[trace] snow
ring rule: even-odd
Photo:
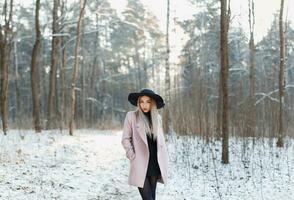
[[[122,132],[118,130],[96,130],[85,129],[76,131],[74,136],[69,136],[67,131],[61,132],[57,130],[44,131],[39,135],[30,130],[9,130],[8,135],[0,134],[0,199],[31,200],[39,199],[90,200],[119,200],[140,199],[138,189],[127,184],[129,164],[120,142]],[[222,199],[239,200],[243,199],[264,200],[272,200],[276,199],[287,200],[294,199],[294,144],[293,139],[285,138],[285,147],[280,149],[275,146],[276,140],[267,138],[255,140],[254,149],[252,138],[230,138],[230,165],[221,164],[221,141],[213,141],[207,144],[200,137],[182,136],[166,136],[169,156],[169,172],[167,185],[157,183],[157,200],[207,200]]]

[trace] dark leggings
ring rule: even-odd
[[[146,177],[143,188],[138,187],[140,194],[142,198],[142,200],[155,200],[156,186],[157,180],[157,176],[146,176]]]

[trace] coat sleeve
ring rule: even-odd
[[[135,157],[135,153],[133,143],[133,131],[132,129],[130,117],[131,117],[129,112],[128,112],[125,118],[123,129],[122,137],[121,142],[122,145],[126,153],[126,157],[130,160],[134,159]]]

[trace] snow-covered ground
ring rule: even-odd
[[[56,131],[44,131],[40,134],[36,134],[32,131],[22,130],[10,130],[7,136],[0,134],[0,199],[27,200],[52,199],[73,200],[140,200],[139,192],[136,187],[127,185],[129,164],[120,142],[122,131],[75,130],[75,136],[69,136],[67,131],[62,132]],[[285,138],[285,148],[279,149],[275,146],[275,140],[266,139],[256,141],[253,149],[252,139],[230,138],[230,165],[221,165],[221,145],[219,141],[210,143],[206,145],[204,141],[196,137],[168,137],[167,141],[169,156],[169,177],[167,185],[157,183],[157,200],[215,200],[219,199],[234,200],[263,200],[294,200],[294,139]]]

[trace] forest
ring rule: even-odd
[[[91,138],[96,132],[102,140],[107,131],[121,131],[125,117],[127,112],[136,108],[127,101],[129,93],[139,91],[143,88],[151,88],[163,96],[166,106],[159,111],[163,118],[163,128],[174,162],[181,160],[188,166],[190,180],[193,169],[203,168],[188,160],[192,150],[201,151],[191,143],[192,137],[204,142],[200,148],[207,148],[211,145],[219,146],[215,152],[218,163],[231,164],[230,154],[237,156],[233,146],[246,158],[250,157],[251,148],[261,148],[266,142],[270,149],[278,147],[277,151],[292,149],[294,133],[294,21],[288,14],[289,1],[279,0],[279,6],[272,15],[270,25],[260,40],[256,39],[257,31],[256,16],[261,10],[255,9],[256,0],[247,0],[243,9],[246,17],[246,21],[237,21],[230,0],[187,0],[193,13],[190,18],[181,19],[175,15],[177,8],[173,7],[176,0],[164,0],[166,8],[162,9],[164,24],[163,28],[157,15],[147,8],[143,0],[126,0],[126,6],[119,11],[112,5],[118,2],[107,0],[36,0],[26,3],[16,0],[0,0],[0,75],[1,139],[0,164],[13,160],[23,151],[18,151],[21,147],[11,147],[8,137],[19,146],[17,141],[25,139],[25,133],[36,134],[55,140],[63,140],[63,136],[53,135],[58,132],[71,136],[83,134],[83,130],[89,130]],[[212,199],[234,199],[221,192],[218,187]],[[282,166],[288,166],[287,177],[293,175],[294,158]],[[108,193],[104,191],[107,198],[97,196],[92,199],[116,199],[119,192]],[[169,199],[175,191],[166,196],[161,192],[162,199]],[[176,35],[186,38],[179,41],[174,41]],[[93,142],[88,136],[83,139],[89,143]],[[268,156],[286,155],[280,152]],[[122,200],[131,197],[124,194]],[[9,157],[10,148],[15,148]],[[216,164],[213,159],[206,162]],[[286,188],[294,186],[292,181]],[[251,199],[262,199],[258,195]],[[213,178],[218,176],[211,171]],[[260,153],[268,150],[260,149]],[[114,138],[120,136],[109,135]],[[81,199],[87,199],[84,195]]]

